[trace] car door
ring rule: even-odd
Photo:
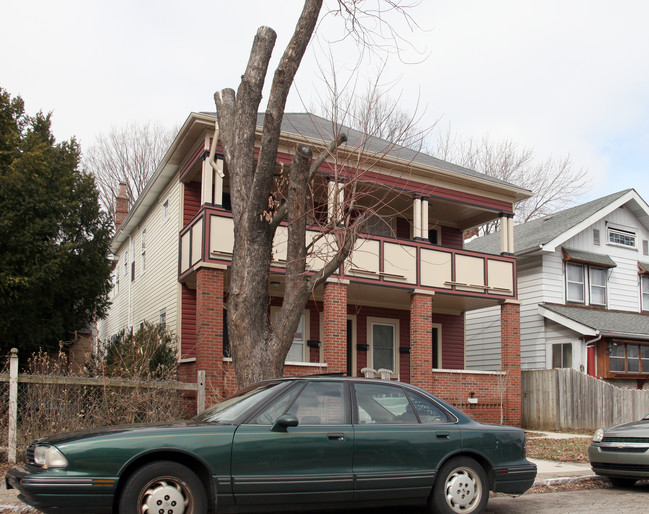
[[[264,505],[319,502],[340,502],[353,499],[353,475],[352,470],[353,436],[348,405],[348,389],[344,381],[313,380],[289,389],[250,420],[238,428],[234,436],[232,454],[232,481],[236,505]],[[283,422],[288,419],[297,420],[297,427]]]
[[[355,433],[354,469],[356,500],[405,499],[425,499],[430,493],[439,463],[445,455],[461,447],[461,433],[454,420],[446,411],[430,399],[405,389],[398,385],[366,382],[354,384],[353,420]]]

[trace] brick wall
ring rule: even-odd
[[[486,373],[462,371],[435,371],[430,374],[430,387],[425,388],[436,396],[464,412],[477,421],[488,423],[501,423],[501,397],[499,389],[505,377],[502,373]],[[467,402],[472,396],[477,399],[478,403],[474,404]],[[506,417],[505,424],[513,424]],[[520,419],[514,424],[520,426]]]
[[[501,368],[507,373],[506,395],[505,423],[520,427],[522,414],[521,405],[522,400],[521,385],[521,366],[520,343],[520,305],[515,302],[507,302],[501,305]]]
[[[209,404],[223,395],[224,378],[223,373],[223,318],[224,270],[202,268],[197,271],[196,288],[196,369],[204,370],[206,374],[206,394],[208,398],[205,402]],[[214,398],[209,398],[210,394]]]
[[[410,320],[410,382],[429,391],[432,385],[432,378],[431,374],[432,366],[432,352],[431,348],[432,338],[432,296],[414,293],[411,297]]]
[[[325,285],[324,292],[323,321],[323,348],[324,360],[328,365],[328,372],[332,373],[337,372],[346,372],[347,368],[346,348],[347,334],[347,285],[335,282],[329,282]]]

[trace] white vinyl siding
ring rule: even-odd
[[[161,310],[165,309],[166,327],[177,335],[180,334],[179,304],[178,259],[178,238],[181,216],[180,203],[180,184],[176,176],[156,203],[151,208],[141,223],[141,228],[145,227],[146,273],[142,273],[141,265],[135,265],[135,280],[131,281],[132,268],[131,263],[142,248],[142,230],[138,228],[134,229],[131,240],[127,239],[118,251],[120,278],[119,292],[114,296],[107,318],[98,322],[99,338],[105,341],[122,329],[138,325],[143,319],[152,323],[159,323]],[[163,201],[168,201],[168,218],[165,223],[160,215]],[[125,267],[124,254],[129,250],[129,261]],[[124,269],[128,270],[128,281],[124,276]]]

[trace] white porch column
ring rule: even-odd
[[[514,235],[514,225],[513,216],[509,215],[507,218],[508,224],[507,222],[508,234],[508,253],[515,254]]]
[[[422,237],[422,228],[421,224],[422,214],[422,205],[421,198],[415,198],[413,202],[413,239],[417,239]]]
[[[500,253],[508,253],[508,227],[507,218],[505,214],[501,212],[500,219]]]
[[[201,201],[201,205],[210,204],[214,203],[213,200],[213,181],[214,175],[213,170],[211,166],[207,157],[205,157],[202,162],[202,178]]]
[[[333,180],[329,180],[328,185],[328,202],[327,217],[328,223],[337,222],[340,220],[342,209],[344,202],[344,190],[343,183]]]
[[[224,160],[220,158],[215,160],[217,169],[214,175],[214,190],[213,203],[218,206],[223,206],[223,194]]]
[[[429,225],[428,219],[429,203],[428,198],[424,197],[422,199],[421,229],[423,239],[428,239]]]

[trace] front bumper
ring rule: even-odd
[[[588,454],[592,469],[598,475],[625,478],[623,477],[636,478],[649,478],[649,449],[646,448],[642,449],[637,445],[602,443],[592,443],[589,448]]]
[[[494,492],[498,492],[517,495],[522,494],[526,491],[531,488],[535,480],[537,472],[537,468],[535,464],[528,461],[525,465],[511,466],[504,468],[494,468]]]
[[[19,499],[24,502],[45,512],[69,513],[88,512],[99,513],[112,511],[113,501],[117,483],[117,477],[93,477],[69,475],[65,470],[45,470],[31,466],[10,468],[5,477],[6,488],[19,490]]]

